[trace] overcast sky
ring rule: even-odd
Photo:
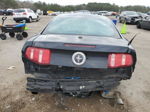
[[[40,0],[42,2],[42,1],[48,3],[56,3],[62,5],[74,5],[81,4],[85,3],[86,4],[90,2],[106,3],[112,3],[110,4],[114,3],[121,6],[132,5],[141,5],[150,6],[150,0]],[[38,0],[28,0],[31,1],[36,1],[34,2],[40,1]],[[25,0],[21,0],[23,1]]]

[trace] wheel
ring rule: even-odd
[[[121,18],[119,18],[119,23],[122,23]]]
[[[40,21],[39,20],[39,17],[37,17],[36,22]]]
[[[140,30],[141,26],[140,22],[139,21],[137,24],[137,28],[139,28]]]
[[[30,92],[35,95],[39,93],[37,92]]]
[[[15,34],[14,32],[10,32],[9,35],[10,37],[14,38]]]
[[[26,32],[22,32],[23,37],[26,38],[28,37],[28,33]]]
[[[21,34],[17,34],[16,36],[17,40],[22,40],[23,39],[23,35]]]
[[[30,16],[28,22],[31,23],[32,22],[32,18]]]
[[[15,20],[16,23],[19,23],[21,21]]]
[[[0,38],[3,40],[7,40],[5,39],[7,38],[5,34],[0,34]]]

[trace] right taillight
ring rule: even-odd
[[[27,13],[25,12],[23,12],[23,15],[27,15]]]
[[[51,51],[49,49],[39,48],[32,47],[28,47],[26,50],[25,54],[26,58],[30,60],[35,63],[43,65],[47,65],[50,64]]]
[[[132,55],[128,54],[116,53],[111,53],[113,54],[109,54],[108,59],[108,67],[111,68],[112,68],[127,67],[132,65],[133,64],[133,60]]]

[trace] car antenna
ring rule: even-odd
[[[135,38],[138,34],[139,33],[135,34],[131,40],[129,41],[128,46],[131,45],[131,44]]]

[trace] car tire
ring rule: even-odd
[[[121,18],[119,18],[119,23],[122,23]]]
[[[9,35],[12,39],[13,38],[15,37],[15,33],[14,32],[10,32]]]
[[[39,17],[37,17],[36,22],[40,21],[39,20]]]
[[[30,92],[34,95],[37,95],[39,93],[37,92]]]
[[[29,18],[28,22],[31,23],[32,21],[32,17],[29,17]]]
[[[23,40],[23,35],[21,34],[17,34],[16,36],[17,40]]]
[[[7,36],[4,34],[0,34],[0,38],[3,40],[6,40]]]
[[[137,25],[136,25],[138,29],[141,29],[141,25],[140,22],[137,22]]]
[[[22,32],[22,36],[25,38],[29,37],[28,36],[28,33],[26,32]]]
[[[21,21],[15,20],[16,23],[19,23]]]

